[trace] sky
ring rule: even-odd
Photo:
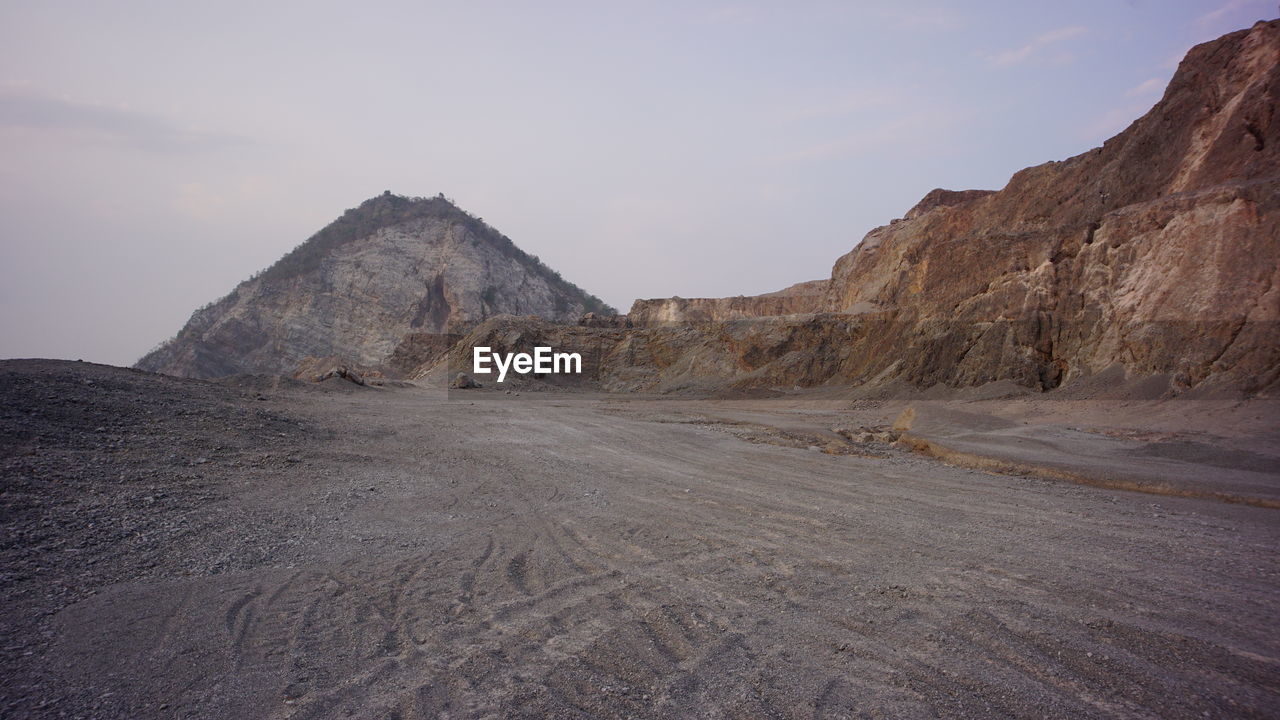
[[[901,216],[930,189],[1002,188],[1016,170],[1093,148],[1151,108],[1189,47],[1278,14],[1273,0],[1108,0],[1069,2],[520,2],[0,2],[0,357],[55,357],[127,365],[176,332],[196,308],[218,298],[352,207],[385,190],[412,196],[445,194],[579,285],[625,312],[635,298],[755,294],[830,275],[831,265],[873,228]]]

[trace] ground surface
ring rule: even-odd
[[[259,379],[218,386],[78,363],[12,361],[0,364],[1,568],[0,713],[7,717],[751,717],[1275,717],[1280,705],[1280,509],[1140,493],[951,467],[873,438],[904,409],[891,404],[800,397],[736,402],[476,391],[308,386]],[[1044,437],[1131,442],[1173,462],[1198,464],[1211,485],[1217,468],[1275,476],[1273,410],[1263,405],[1076,407],[1019,401],[966,404],[965,412],[1055,423]]]

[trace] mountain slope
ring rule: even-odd
[[[442,198],[404,198],[387,192],[352,209],[258,275],[238,285],[228,296],[196,312],[176,337],[138,361],[136,368],[180,376],[209,378],[238,373],[289,373],[306,357],[337,356],[351,362],[372,366],[384,363],[405,343],[426,335],[462,333],[489,316],[502,313],[539,316],[554,321],[574,321],[585,312],[609,310],[601,301],[567,282],[495,230]]]
[[[1174,392],[1204,385],[1256,392],[1280,384],[1280,116],[1280,22],[1271,20],[1191,49],[1161,99],[1149,112],[1103,146],[1066,160],[1021,170],[1002,191],[932,191],[903,218],[871,231],[857,247],[836,262],[821,299],[762,297],[636,302],[631,322],[641,326],[727,321],[702,333],[695,345],[664,350],[664,357],[728,355],[735,369],[725,380],[742,384],[802,384],[904,381],[914,385],[972,386],[1005,379],[1045,390],[1117,367],[1129,378],[1159,376]],[[671,367],[707,367],[706,363],[671,363]],[[752,315],[767,327],[746,328]],[[827,316],[779,316],[808,312]]]
[[[1051,162],[1018,172],[1000,192],[926,199],[903,220],[876,230],[834,266],[825,308],[832,312],[884,315],[898,324],[901,352],[932,355],[911,371],[912,379],[967,383],[988,379],[990,370],[1020,368],[1017,378],[1048,386],[1120,363],[1132,374],[1170,374],[1176,384],[1191,386],[1219,373],[1248,388],[1274,383],[1280,299],[1280,126],[1275,110],[1280,93],[1280,23],[1271,21],[1191,49],[1161,99],[1149,112],[1101,147],[1061,162]]]

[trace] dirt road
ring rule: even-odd
[[[1280,511],[1205,500],[1153,496],[953,468],[887,445],[873,458],[748,441],[703,418],[706,402],[559,394],[444,393],[420,388],[302,388],[259,381],[224,387],[72,363],[0,364],[4,401],[4,693],[0,706],[11,717],[469,718],[474,717],[1275,717],[1280,708]]]

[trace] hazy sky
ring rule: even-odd
[[[1087,151],[1150,108],[1188,47],[1277,14],[1272,0],[1102,0],[1094,2],[833,2],[829,3],[565,2],[334,3],[2,2],[0,12],[0,357],[64,357],[126,365],[178,330],[196,307],[218,298],[351,207],[384,190],[410,195],[446,194],[571,280],[625,311],[635,297],[754,294],[829,275],[831,265],[870,229],[901,215],[931,188],[1001,188],[1016,169]]]

